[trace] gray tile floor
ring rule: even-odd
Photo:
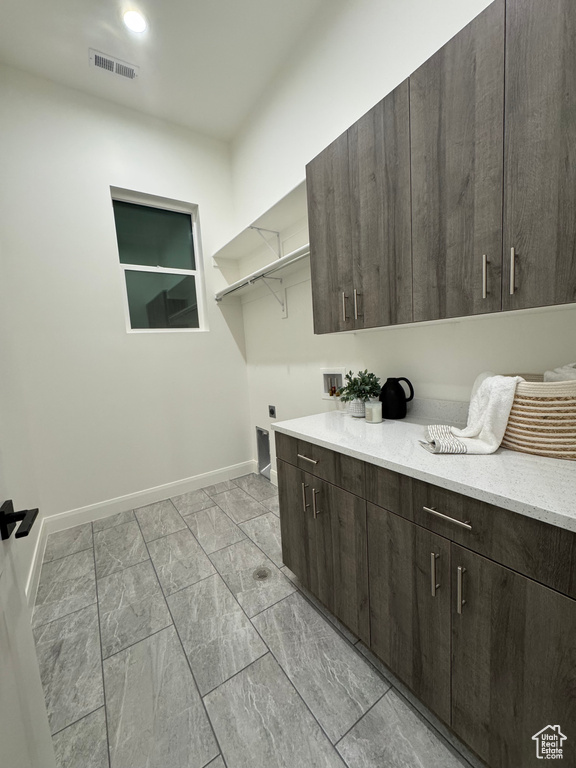
[[[419,711],[408,693],[351,633],[323,608],[282,564],[276,488],[260,476],[249,475],[49,536],[34,615],[34,633],[57,760],[60,768],[392,768],[458,768],[478,764],[425,710]],[[267,578],[254,578],[264,567]]]

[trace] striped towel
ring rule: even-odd
[[[517,384],[523,380],[520,376],[512,377],[494,375],[490,373],[484,373],[477,377],[473,387],[466,429],[460,429],[444,425],[436,425],[428,427],[425,434],[426,440],[419,443],[431,453],[470,454],[489,454],[496,451],[500,445],[504,436],[514,399]]]

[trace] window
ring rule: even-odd
[[[112,199],[120,264],[123,274],[126,291],[127,327],[131,331],[203,330],[201,263],[196,232],[196,207],[182,203],[130,193],[112,188]]]

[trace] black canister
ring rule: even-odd
[[[382,408],[383,418],[388,419],[401,419],[405,417],[407,412],[407,402],[410,402],[414,396],[414,390],[410,381],[404,377],[398,378],[388,378],[381,390],[379,398],[382,403]],[[410,396],[407,398],[404,390],[400,382],[405,381],[410,391]]]

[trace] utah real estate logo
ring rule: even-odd
[[[559,725],[548,725],[531,738],[536,741],[536,755],[538,759],[563,759],[563,751],[562,744],[567,738],[561,731]]]

